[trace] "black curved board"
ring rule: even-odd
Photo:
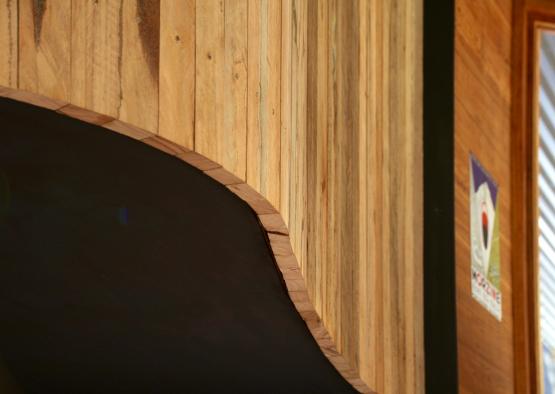
[[[130,138],[46,110],[5,99],[0,99],[0,365],[4,365],[2,376],[9,373],[25,393],[335,393],[355,392],[326,359],[290,301],[263,232],[252,209],[223,186],[182,161]]]

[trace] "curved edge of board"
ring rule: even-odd
[[[178,158],[201,171],[221,184],[248,204],[255,213],[267,238],[278,269],[281,273],[290,298],[323,353],[345,380],[361,393],[374,393],[360,377],[359,372],[353,368],[337,349],[333,340],[315,309],[310,297],[296,257],[292,249],[288,229],[280,214],[268,200],[245,182],[215,162],[200,154],[133,125],[103,114],[99,113],[65,102],[22,90],[0,86],[0,96],[51,110],[70,117],[108,129],[144,143]]]

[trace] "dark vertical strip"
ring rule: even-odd
[[[33,15],[34,33],[34,38],[35,44],[38,48],[40,45],[40,43],[43,19],[47,4],[46,5],[46,0],[33,0],[33,4],[32,11]]]
[[[424,0],[424,210],[424,291],[426,386],[426,393],[432,394],[458,393],[455,281],[454,189],[454,33],[455,21],[454,6],[455,0]]]
[[[150,72],[154,81],[158,81],[159,75],[159,58],[160,26],[160,0],[138,0],[136,4],[137,10],[138,24],[139,34],[143,48],[148,64]]]

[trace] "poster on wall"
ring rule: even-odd
[[[474,155],[470,154],[470,213],[471,251],[471,278],[472,296],[500,322],[502,317],[502,302],[500,269],[499,220],[498,185],[478,161]]]

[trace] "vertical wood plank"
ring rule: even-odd
[[[328,105],[327,134],[329,150],[328,155],[328,185],[327,189],[328,209],[328,237],[324,246],[327,251],[328,260],[326,265],[328,281],[325,286],[327,295],[324,305],[323,316],[326,316],[326,324],[340,352],[341,343],[340,338],[340,301],[341,297],[340,288],[340,262],[337,248],[339,229],[336,212],[338,203],[335,197],[337,193],[337,169],[336,165],[337,159],[337,142],[336,138],[337,130],[337,81],[338,77],[337,60],[337,37],[338,33],[337,22],[337,0],[328,0],[329,27],[327,35],[328,45],[328,73],[327,77]]]
[[[307,19],[308,5],[306,1],[300,0],[292,0],[292,18],[293,28],[292,32],[291,79],[291,126],[289,146],[284,146],[283,149],[289,149],[289,227],[292,237],[293,249],[299,262],[303,275],[306,275],[306,234],[307,230],[304,216],[306,212],[306,124],[307,86]]]
[[[84,0],[72,2],[72,37],[71,44],[72,56],[71,79],[72,83],[71,96],[72,104],[119,119],[149,131],[156,133],[158,126],[158,84],[160,0],[134,0],[128,1]]]
[[[140,127],[151,132],[158,132],[158,109],[159,63],[160,21],[160,0],[135,0],[122,2],[122,27],[123,33],[122,37],[121,70],[121,104],[119,112],[119,119]]]
[[[195,16],[196,0],[161,0],[160,51],[160,96],[159,134],[165,138],[190,149],[194,148],[195,98]]]
[[[309,2],[307,19],[313,22],[308,24],[307,29],[307,268],[305,277],[308,283],[316,281],[317,271],[322,262],[317,258],[319,248],[318,239],[320,228],[320,216],[316,210],[321,196],[318,189],[318,161],[320,157],[318,147],[318,134],[317,121],[320,114],[317,106],[318,94],[326,93],[318,89],[316,81],[319,75],[318,70],[319,53],[318,38],[318,28],[321,23],[318,18],[318,14],[320,2]],[[321,286],[315,286],[307,288],[317,311],[321,311]]]
[[[71,104],[117,118],[119,119],[122,93],[121,67],[123,50],[122,45],[123,25],[122,21],[123,11],[121,1],[108,1],[104,0],[97,2],[90,0],[72,1],[71,88]]]
[[[327,242],[329,231],[328,226],[329,214],[329,194],[328,190],[329,180],[329,170],[328,153],[330,148],[329,144],[328,121],[329,111],[328,100],[329,44],[329,11],[326,1],[319,1],[317,12],[317,66],[317,76],[316,83],[318,87],[316,93],[316,104],[317,118],[315,123],[316,129],[316,145],[317,159],[315,191],[316,200],[314,205],[316,220],[315,232],[316,238],[314,242],[319,246],[316,251],[315,256],[316,283],[320,283],[318,290],[313,292],[314,301],[319,307],[323,317],[325,301],[329,294],[327,284],[329,280],[329,264]]]
[[[246,176],[247,84],[247,0],[211,0],[198,3],[196,10],[197,29],[195,114],[195,150],[221,164],[235,175],[244,180]]]
[[[286,225],[289,227],[290,196],[290,156],[289,152],[291,133],[292,107],[292,77],[291,73],[292,65],[292,45],[293,41],[292,0],[282,0],[281,37],[281,97],[280,116],[281,120],[280,143],[280,204],[279,209]]]
[[[367,106],[368,125],[367,138],[368,143],[367,160],[367,189],[370,197],[368,201],[368,213],[366,236],[368,244],[367,257],[362,266],[360,278],[361,284],[361,305],[360,331],[361,343],[360,366],[361,376],[377,392],[385,392],[384,381],[384,365],[385,361],[384,344],[384,311],[383,302],[364,302],[363,299],[383,300],[383,268],[384,243],[388,229],[383,227],[384,207],[384,184],[383,180],[384,166],[383,155],[384,119],[383,98],[385,93],[383,81],[384,62],[383,51],[384,42],[383,35],[383,12],[384,4],[379,0],[373,0],[369,6],[368,47],[368,78],[369,92]]]
[[[375,246],[372,241],[379,233],[375,233],[374,218],[372,205],[379,190],[374,184],[375,180],[372,173],[377,169],[372,164],[373,150],[375,146],[373,139],[378,131],[372,124],[372,109],[376,104],[372,101],[376,97],[373,89],[375,81],[372,64],[377,60],[373,55],[372,50],[377,44],[371,18],[377,11],[377,4],[373,3],[359,2],[358,6],[359,24],[359,68],[360,72],[359,83],[359,121],[360,133],[358,170],[360,174],[359,199],[359,228],[358,232],[359,244],[358,262],[359,266],[358,286],[359,290],[358,299],[358,368],[362,379],[378,392],[376,376],[380,369],[382,364],[377,357],[371,358],[380,351],[380,344],[376,342],[377,325],[379,309],[371,306],[380,304],[367,301],[382,298],[374,296],[375,274],[371,269],[376,262],[373,255]]]
[[[71,4],[71,0],[61,0],[54,2],[50,0],[35,1],[31,0],[20,0],[19,7],[19,88],[55,99],[69,101],[71,80],[70,74]]]
[[[0,0],[0,85],[4,86],[17,88],[18,72],[18,4],[17,0]]]
[[[247,0],[225,0],[225,32],[224,87],[219,87],[224,89],[224,115],[222,135],[223,153],[221,164],[242,179],[246,179],[247,155],[247,85],[248,81],[247,74],[248,57],[247,53],[248,47],[248,5]]]
[[[279,207],[280,199],[280,108],[281,36],[281,5],[279,1],[263,0],[250,0],[249,4],[248,59],[248,127],[247,150],[247,182],[268,199],[274,206]]]
[[[336,178],[337,186],[334,197],[338,203],[336,213],[339,226],[339,234],[337,247],[340,264],[340,289],[341,299],[339,327],[341,338],[339,347],[349,362],[356,367],[358,363],[358,324],[351,323],[357,321],[358,297],[358,254],[359,246],[358,227],[359,219],[358,214],[360,178],[358,163],[360,137],[358,80],[359,76],[359,37],[358,1],[337,2],[337,68],[338,72],[337,87],[336,147],[338,159],[336,163]]]
[[[196,5],[196,77],[195,100],[195,150],[209,158],[221,164],[222,158],[221,136],[223,132],[223,108],[225,99],[223,94],[225,54],[225,17],[224,10],[225,0],[203,0]]]

